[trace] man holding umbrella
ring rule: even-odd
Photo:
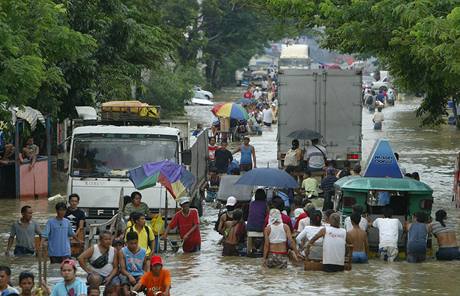
[[[180,236],[183,241],[183,252],[195,252],[200,251],[201,243],[201,236],[199,226],[199,219],[198,210],[190,208],[190,202],[189,197],[183,197],[179,199],[179,204],[182,209],[176,213],[171,221],[168,225],[163,235],[163,239],[167,239],[168,234],[171,229],[178,227],[179,232]]]

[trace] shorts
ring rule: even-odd
[[[417,263],[422,262],[426,260],[426,252],[422,253],[407,253],[407,257],[406,255],[407,262],[412,263]]]
[[[381,130],[382,128],[382,123],[381,122],[377,122],[375,123],[374,124],[374,130]]]
[[[35,250],[20,246],[16,246],[14,250],[14,255],[17,256],[33,255],[35,254]]]
[[[353,252],[352,255],[352,263],[368,263],[368,257],[366,253],[364,252]]]
[[[396,247],[381,247],[383,248],[379,248],[380,257],[381,259],[389,262],[393,262],[396,258],[398,255],[398,248]]]
[[[222,256],[239,256],[239,253],[237,249],[237,245],[235,244],[231,244],[224,242],[223,245]]]
[[[61,264],[64,260],[69,259],[70,259],[70,256],[51,256],[49,257],[50,259],[50,263],[53,264],[57,264],[55,263]]]
[[[460,260],[460,251],[458,247],[440,247],[436,253],[436,256],[437,260]]]
[[[323,271],[326,272],[337,272],[344,271],[344,265],[327,264],[323,264]]]
[[[121,275],[117,276],[119,277],[119,280],[121,285],[128,285],[133,286],[129,281],[128,277],[124,275],[119,274]],[[135,278],[136,282],[137,283],[138,283],[142,276],[143,275],[140,275],[136,276],[132,276]]]
[[[267,127],[271,127],[272,123],[270,123],[264,122],[263,124]]]
[[[187,253],[191,253],[198,252],[201,250],[201,246],[200,244],[189,247],[186,247],[184,243],[183,247],[183,251]]]
[[[117,286],[121,284],[121,280],[120,276],[114,276],[109,284],[105,286],[108,287]],[[94,273],[94,275],[99,276],[101,278],[101,282],[100,285],[102,285],[106,279],[108,277],[104,276],[100,275],[101,274]],[[89,276],[92,274],[88,274],[87,280],[89,283]]]
[[[288,258],[287,254],[279,254],[269,253],[266,263],[268,268],[277,268],[282,269],[287,268]]]
[[[247,172],[251,170],[252,170],[252,164],[240,164],[240,171],[243,172]]]

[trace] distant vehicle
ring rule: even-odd
[[[375,79],[371,76],[362,76],[362,85],[363,89],[373,88],[372,87],[373,83],[375,83]]]
[[[286,46],[282,49],[279,61],[279,69],[309,69],[311,62],[310,53],[308,45],[302,44],[295,44]]]
[[[245,70],[243,69],[237,69],[235,72],[235,81],[237,86],[241,86],[242,83],[244,79],[244,74]]]
[[[257,86],[261,86],[262,84],[263,79],[267,77],[267,72],[265,71],[253,71],[251,76],[251,80],[250,82]]]
[[[278,114],[278,133],[277,140],[279,167],[283,167],[285,154],[291,146],[292,138],[288,137],[290,133],[297,130],[308,129],[318,132],[322,135],[322,142],[326,145],[328,159],[335,159],[339,167],[343,166],[344,161],[348,160],[354,164],[361,162],[362,140],[362,131],[361,126],[362,122],[361,101],[362,94],[361,83],[361,75],[352,70],[325,70],[287,69],[279,73],[279,80],[280,84],[279,91],[279,101],[284,103],[279,105]]]
[[[196,105],[209,106],[213,106],[214,104],[214,102],[210,100],[197,98],[192,98],[190,101],[186,102],[189,105]]]
[[[201,87],[197,86],[196,85],[193,89],[194,93],[193,98],[202,99],[211,100],[213,99],[213,95],[212,92],[201,89]]]
[[[380,80],[373,83],[372,85],[372,89],[377,91],[381,89],[385,89],[386,90],[392,87],[390,80],[388,76],[387,76],[385,77],[384,77]]]

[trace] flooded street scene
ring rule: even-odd
[[[460,106],[459,3],[408,1],[318,1],[256,0],[252,1],[176,0],[103,1],[7,0],[0,3],[0,251],[0,296],[192,295],[458,295],[458,275],[460,271]]]

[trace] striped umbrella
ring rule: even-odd
[[[249,117],[247,112],[244,107],[238,104],[232,103],[222,103],[215,106],[211,110],[215,116],[219,117],[236,119],[237,120],[248,120]]]
[[[128,172],[128,176],[134,185],[136,189],[140,190],[152,187],[159,183],[164,186],[171,195],[175,198],[179,197],[185,194],[187,190],[190,190],[195,182],[195,178],[193,174],[186,170],[184,166],[178,164],[168,160],[163,160],[165,161],[148,163],[133,169]]]

